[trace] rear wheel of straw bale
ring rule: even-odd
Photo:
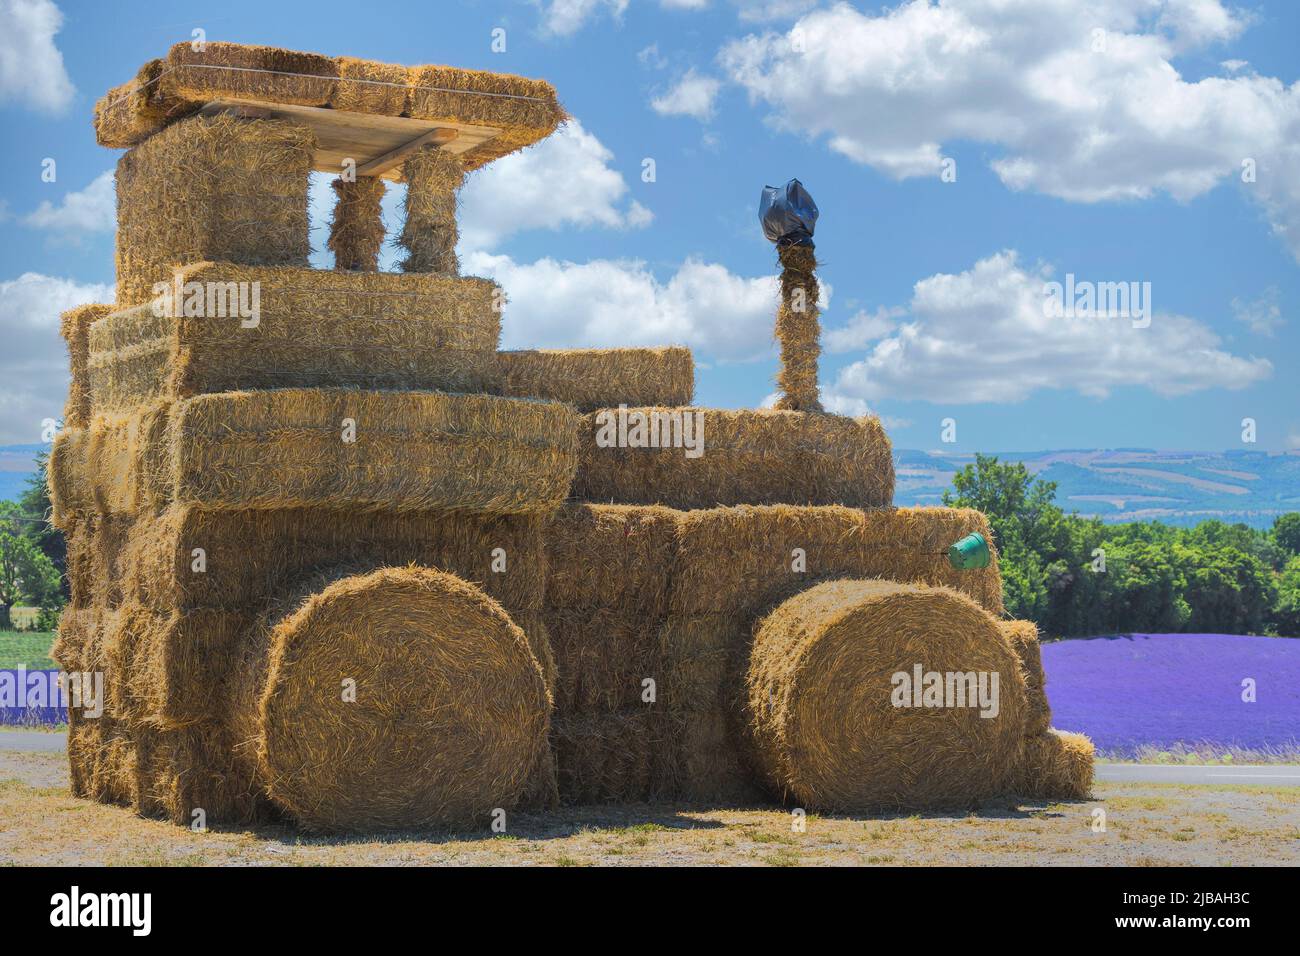
[[[822,583],[787,600],[757,625],[746,684],[754,758],[770,785],[781,797],[805,807],[838,810],[967,806],[1006,790],[1016,773],[1025,734],[1026,691],[1018,660],[994,617],[964,596],[948,589],[876,580],[845,580]]]
[[[256,630],[236,688],[233,728],[269,797],[310,829],[363,830],[487,824],[494,809],[515,805],[547,748],[550,700],[540,666],[524,634],[495,600],[454,575],[414,566],[353,575],[326,575],[268,616]]]

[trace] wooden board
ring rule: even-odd
[[[376,164],[379,171],[370,174],[394,181],[399,181],[403,148],[428,136],[436,130],[456,130],[456,137],[432,136],[432,140],[448,140],[439,144],[440,148],[455,154],[464,153],[490,140],[502,132],[499,128],[445,121],[424,120],[304,106],[276,104],[234,98],[223,98],[211,102],[202,108],[204,113],[238,110],[256,111],[255,115],[280,119],[308,127],[315,133],[318,143],[313,166],[317,171],[339,174],[346,159],[353,159],[359,171],[368,164],[387,158],[394,165]]]

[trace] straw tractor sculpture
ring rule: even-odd
[[[117,303],[74,308],[62,320],[73,370],[69,400],[49,468],[56,524],[66,532],[72,595],[54,652],[63,671],[104,676],[103,714],[69,709],[72,791],[187,825],[289,820],[320,831],[487,825],[496,810],[653,799],[734,804],[771,798],[814,810],[967,807],[994,796],[1083,797],[1090,787],[1092,747],[1084,737],[1051,731],[1034,624],[1004,620],[996,553],[983,567],[957,568],[944,552],[953,541],[990,530],[973,510],[893,507],[892,448],[878,421],[822,413],[816,395],[816,315],[781,315],[793,342],[778,409],[750,411],[692,409],[693,361],[685,348],[498,352],[502,297],[491,281],[457,275],[455,206],[463,174],[551,134],[565,115],[545,82],[438,66],[410,67],[213,42],[178,46],[99,102],[95,119],[100,144],[128,149],[118,164]],[[332,271],[308,269],[308,181],[313,169],[336,173]],[[377,272],[384,179],[407,183],[401,273]],[[790,261],[813,283],[811,251]]]

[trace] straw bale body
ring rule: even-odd
[[[479,392],[496,390],[495,350],[500,332],[500,314],[492,308],[497,286],[483,279],[362,273],[197,262],[174,270],[167,301],[102,314],[86,329],[85,379],[90,407],[100,412],[130,409],[156,399],[181,398],[212,392],[300,387],[338,387]]]
[[[581,452],[572,495],[581,500],[638,504],[660,504],[684,510],[743,504],[844,505],[867,508],[885,507],[892,501],[894,481],[891,445],[878,419],[770,410],[731,410],[649,407],[605,410],[585,415],[580,430]],[[700,448],[688,455],[690,443]]]
[[[261,787],[306,828],[330,830],[370,830],[487,823],[494,808],[516,805],[546,750],[550,701],[540,666],[521,631],[497,603],[469,584],[441,572],[411,567],[315,579],[265,619],[247,645],[233,688],[232,727]]]
[[[780,347],[781,366],[777,378],[777,386],[780,393],[775,407],[779,409],[812,412],[821,412],[818,382],[819,337],[820,329],[818,305],[820,292],[815,273],[817,262],[812,245],[789,244],[779,247],[781,297],[775,331]]]
[[[1085,735],[1052,729],[1027,739],[1025,752],[1015,786],[1019,794],[1040,799],[1059,800],[1076,800],[1089,798],[1093,779],[1095,751],[1092,743]]]
[[[585,412],[618,405],[679,407],[689,405],[694,389],[694,365],[690,350],[679,347],[661,348],[587,349],[506,351],[497,353],[502,382],[502,393],[511,396],[539,398],[566,402]]]
[[[1045,691],[1046,677],[1042,662],[1037,625],[1029,621],[1008,621],[1002,623],[1003,632],[1020,660],[1027,691],[1028,714],[1026,724],[1026,735],[1032,737],[1048,732],[1051,722],[1051,711]]]
[[[285,389],[268,391],[226,392],[146,406],[136,415],[98,415],[87,429],[66,429],[57,437],[51,458],[50,483],[57,524],[77,509],[121,513],[161,510],[171,503],[197,502],[214,509],[350,508],[399,511],[442,510],[518,514],[550,511],[566,497],[576,462],[576,414],[569,406],[480,395],[340,389]]]
[[[403,164],[403,178],[407,185],[404,203],[404,223],[398,242],[408,254],[399,267],[406,273],[431,273],[455,276],[459,271],[459,263],[455,252],[458,235],[456,216],[457,193],[463,181],[465,171],[458,156],[428,145],[412,153]]]
[[[1006,790],[1024,747],[1025,689],[1017,659],[993,617],[969,599],[949,590],[875,580],[825,582],[783,603],[757,626],[746,682],[755,756],[774,794],[808,808],[854,810],[882,807],[935,807],[968,805]],[[917,706],[899,703],[898,674],[913,675],[918,667],[927,673],[988,676],[999,675],[992,710],[962,696]]]
[[[378,271],[378,260],[385,233],[381,210],[385,187],[383,180],[377,177],[359,176],[352,180],[336,179],[331,183],[336,199],[331,222],[328,247],[334,253],[336,270],[374,272]]]
[[[450,127],[466,124],[487,127],[499,132],[464,154],[465,169],[474,169],[550,135],[566,117],[550,83],[506,74],[432,65],[407,67],[349,57],[331,57],[276,48],[211,41],[198,51],[189,43],[176,44],[165,59],[148,61],[133,80],[109,91],[95,106],[95,131],[100,145],[116,148],[132,147],[216,100],[251,107],[297,106],[388,117],[405,116]]]
[[[245,264],[306,266],[309,251],[307,189],[315,140],[309,130],[282,121],[241,119],[225,115],[191,117],[175,123],[128,152],[119,161],[116,174],[118,225],[116,237],[117,304],[119,308],[150,302],[156,284],[170,282],[175,264],[216,260]]]

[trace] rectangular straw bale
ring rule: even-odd
[[[658,651],[657,686],[659,703],[674,713],[688,713],[712,711],[727,706],[737,664],[749,642],[750,622],[723,613],[696,616],[668,615],[658,630]]]
[[[111,89],[94,106],[94,125],[98,144],[110,148],[126,148],[136,145],[171,122],[197,110],[200,104],[180,99],[169,93],[161,81],[166,65],[160,58],[147,61],[131,81]]]
[[[88,360],[91,397],[98,409],[126,408],[144,401],[226,391],[312,386],[409,389],[475,392],[494,390],[496,380],[495,351],[500,331],[500,314],[492,308],[496,285],[484,279],[378,273],[347,273],[286,267],[262,267],[225,263],[196,263],[175,270],[173,314],[157,314],[151,303],[112,313],[94,324],[89,333]],[[240,287],[258,290],[257,325],[245,328],[246,317],[236,314]],[[251,304],[251,295],[244,291],[244,305]]]
[[[836,507],[742,506],[689,512],[680,518],[677,560],[674,569],[671,609],[674,614],[692,616],[717,612],[751,618],[814,583],[836,577],[875,578],[948,587],[960,591],[997,616],[1002,614],[1001,588],[996,555],[986,569],[955,571],[945,558],[948,545],[975,530],[992,540],[985,516],[971,509],[913,508],[862,510]],[[802,549],[806,570],[797,572],[795,549]]]
[[[171,46],[166,63],[167,73],[161,81],[167,94],[187,101],[206,101],[223,98],[245,99],[262,102],[320,107],[327,104],[335,88],[339,69],[334,59],[323,55],[272,47],[208,41],[202,50],[195,50],[190,42],[182,42]]]
[[[163,611],[206,608],[237,611],[277,598],[312,571],[332,566],[366,568],[417,564],[451,572],[478,586],[502,604],[532,639],[534,635],[524,621],[539,626],[544,622],[524,618],[525,612],[541,612],[546,582],[542,519],[532,516],[457,515],[436,512],[404,514],[318,509],[216,512],[188,505],[171,507],[148,524],[139,526],[126,547],[129,572],[124,584],[129,600]],[[195,549],[202,549],[203,573],[194,572]],[[502,551],[504,571],[494,570],[494,551]]]
[[[502,376],[502,395],[541,398],[571,403],[585,412],[621,404],[632,406],[686,406],[692,401],[694,387],[694,362],[689,350],[682,347],[504,351],[497,354]]]
[[[407,111],[409,92],[407,67],[340,55],[335,61],[339,77],[330,93],[329,104],[333,109],[389,116],[402,116]]]
[[[121,308],[147,303],[154,297],[155,284],[170,282],[176,264],[210,261],[306,267],[309,252],[307,190],[315,142],[311,131],[282,121],[215,116],[193,116],[174,123],[123,155],[117,166],[117,305]]]
[[[723,707],[675,715],[672,719],[677,746],[675,793],[682,799],[711,804],[746,805],[765,801],[746,762],[732,714]]]
[[[195,810],[202,810],[207,825],[250,825],[268,821],[273,815],[268,802],[254,786],[243,765],[233,758],[236,748],[243,745],[229,737],[229,733],[217,724],[176,729],[141,728],[133,734],[137,753],[131,803],[140,814],[163,818],[177,825],[190,826],[195,822]]]
[[[565,504],[550,517],[545,534],[548,561],[547,606],[554,608],[623,608],[655,619],[667,612],[671,569],[675,560],[677,523],[681,513],[664,507],[587,504]]]
[[[114,641],[122,660],[115,677],[118,716],[130,724],[172,728],[217,720],[226,701],[226,683],[255,615],[250,611],[227,611],[209,608],[164,613],[137,604],[122,608]]]
[[[165,402],[141,407],[134,413],[98,413],[85,428],[65,428],[56,436],[49,461],[49,481],[53,523],[63,529],[75,516],[95,511],[102,514],[128,515],[153,509],[170,495],[173,484],[168,435],[171,404]]]
[[[113,609],[122,602],[122,585],[128,571],[123,564],[123,552],[135,520],[133,516],[104,515],[93,512],[85,512],[71,520],[64,529],[66,545],[66,571],[72,593],[70,605],[75,608],[88,608],[94,606]]]
[[[649,708],[586,715],[555,715],[552,720],[552,740],[554,745],[560,798],[566,804],[642,801],[660,795],[673,774],[665,767],[672,755],[661,726]]]
[[[497,127],[502,132],[461,156],[467,170],[474,169],[547,136],[567,117],[558,101],[554,88],[548,83],[507,74],[468,70],[447,66],[428,65],[408,68],[409,93],[408,114],[415,119],[468,123]]]
[[[771,410],[735,410],[645,407],[626,410],[626,446],[608,445],[620,418],[620,409],[606,409],[585,415],[580,430],[580,457],[572,497],[585,501],[660,505],[686,509],[742,504],[842,505],[871,508],[886,506],[892,502],[894,479],[891,444],[877,418],[851,419],[843,416]],[[692,459],[682,447],[665,447],[684,436],[684,416],[703,424],[703,451]],[[637,421],[644,422],[645,440],[638,438]],[[657,441],[661,447],[644,447],[644,443]],[[691,436],[698,441],[698,424]]]
[[[340,389],[288,389],[219,393],[145,407],[136,415],[101,413],[87,429],[65,429],[56,440],[50,468],[56,525],[75,512],[131,513],[165,508],[170,502],[196,502],[214,509],[281,509],[313,506],[406,512],[431,510],[509,514],[542,513],[553,509],[566,497],[576,461],[575,413],[569,406],[480,395]],[[344,420],[355,422],[355,442],[344,441]]]
[[[64,427],[82,427],[90,420],[92,407],[88,366],[90,325],[96,320],[115,311],[113,305],[90,304],[75,307],[61,314],[60,329],[69,353],[70,378],[69,392],[64,411]]]
[[[1043,667],[1037,625],[1030,621],[1007,621],[1000,624],[1003,633],[1019,658],[1027,690],[1028,703],[1025,735],[1032,737],[1049,731],[1051,723],[1051,711],[1045,691],[1046,675]]]
[[[557,712],[565,715],[641,707],[645,678],[658,679],[657,621],[626,609],[594,607],[585,609],[549,608],[545,615],[556,665],[555,706]]]
[[[563,404],[519,401],[484,395],[449,395],[433,392],[381,392],[338,389],[288,389],[198,396],[179,403],[175,419],[175,500],[200,502],[210,507],[271,509],[316,506],[410,511],[436,509],[514,514],[546,512],[555,508],[567,495],[576,460],[575,412]],[[343,420],[355,421],[355,442],[340,440]]]

